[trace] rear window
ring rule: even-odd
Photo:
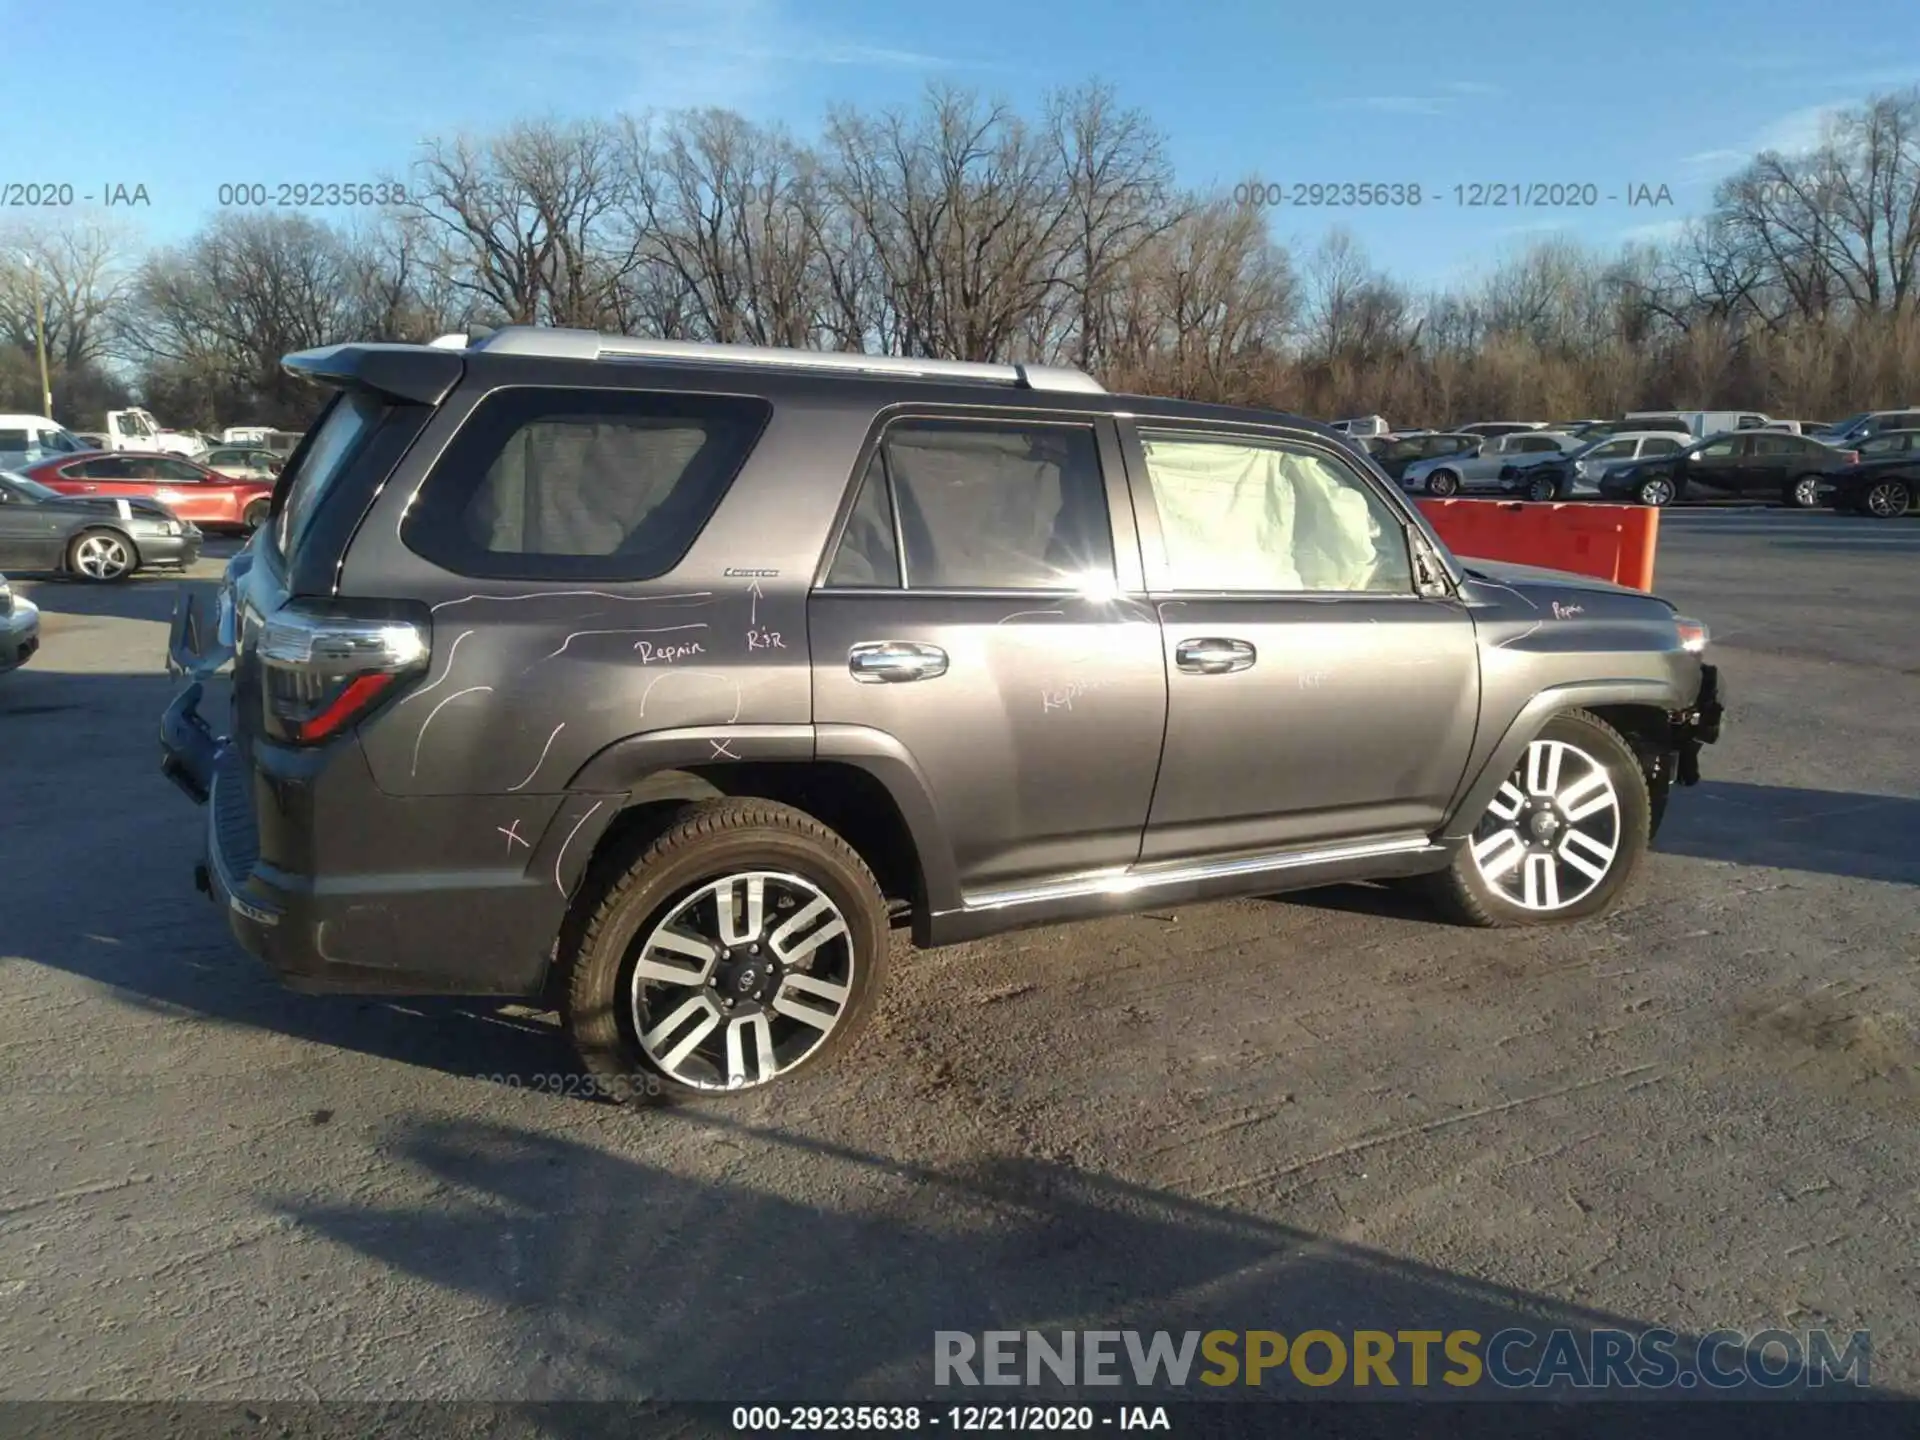
[[[375,429],[386,408],[378,398],[364,392],[342,392],[331,401],[302,456],[280,479],[274,537],[281,556],[290,562],[296,555],[322,499],[338,479],[367,436]]]
[[[653,579],[676,567],[705,526],[771,417],[771,404],[751,397],[523,388],[498,391],[477,406],[427,480],[401,536],[418,554],[460,574],[486,578],[627,581]]]

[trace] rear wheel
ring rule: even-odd
[[[1445,871],[1431,878],[1430,886],[1442,908],[1459,923],[1488,927],[1541,925],[1577,920],[1609,909],[1649,845],[1652,804],[1644,768],[1630,746],[1613,728],[1589,712],[1575,711],[1551,719],[1529,746]]]
[[[1546,502],[1555,500],[1559,493],[1559,483],[1557,477],[1549,475],[1534,477],[1529,483],[1526,490],[1527,498],[1535,502]]]
[[[804,812],[766,801],[729,798],[694,806],[655,839],[601,897],[567,963],[564,1017],[582,1061],[608,1095],[625,1102],[656,1102],[759,1089],[800,1070],[828,1063],[850,1046],[870,1014],[887,966],[890,928],[885,903],[867,866],[844,840]]]
[[[1877,518],[1896,518],[1905,514],[1912,504],[1912,490],[1905,481],[1889,479],[1879,481],[1870,486],[1857,502],[1861,513]]]
[[[266,499],[258,499],[247,505],[242,516],[242,522],[249,533],[255,531],[267,522],[271,509],[271,502]]]
[[[1790,482],[1784,491],[1784,504],[1791,508],[1802,509],[1818,508],[1820,502],[1820,478],[1815,475],[1803,475]]]
[[[82,532],[69,544],[68,567],[77,578],[90,583],[114,583],[127,579],[138,566],[137,553],[128,537],[111,530],[95,529]]]
[[[1663,507],[1673,502],[1677,495],[1675,483],[1666,477],[1656,476],[1639,482],[1635,490],[1635,498],[1641,504],[1653,507]]]
[[[1428,492],[1436,497],[1448,497],[1454,495],[1460,488],[1459,476],[1449,470],[1439,470],[1429,476],[1426,485]]]

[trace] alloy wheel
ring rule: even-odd
[[[1893,518],[1904,514],[1911,502],[1911,495],[1907,485],[1897,481],[1881,481],[1870,488],[1864,496],[1863,507],[1867,513],[1877,518]]]
[[[1796,481],[1791,492],[1793,503],[1800,508],[1815,508],[1819,502],[1820,483],[1816,477],[1805,476]]]
[[[1567,741],[1542,739],[1531,742],[1518,766],[1496,795],[1469,842],[1473,861],[1482,880],[1514,905],[1533,912],[1553,912],[1579,903],[1607,878],[1619,853],[1622,830],[1620,798],[1607,767],[1592,755]]]
[[[1663,478],[1655,478],[1643,482],[1639,488],[1639,498],[1643,504],[1655,507],[1665,506],[1674,499],[1674,487],[1672,482]]]
[[[846,1011],[854,984],[856,959],[848,922],[834,901],[808,878],[786,872],[742,871],[700,885],[671,906],[645,937],[633,964],[629,999],[634,1036],[652,1063],[677,1082],[702,1091],[738,1090],[764,1085],[800,1065],[834,1033]]]
[[[74,563],[81,573],[93,580],[107,581],[117,579],[132,566],[132,556],[127,544],[116,536],[94,533],[83,538],[75,548]]]

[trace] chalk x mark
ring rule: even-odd
[[[519,819],[516,818],[510,827],[496,827],[497,832],[507,837],[508,843],[508,853],[511,854],[512,846],[516,842],[531,849],[531,843],[518,834]]]
[[[730,742],[725,740],[709,740],[713,750],[713,758],[725,758],[735,760],[743,759],[730,749]]]

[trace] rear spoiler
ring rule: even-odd
[[[369,390],[404,404],[439,405],[464,374],[464,360],[456,350],[419,345],[368,342],[343,344],[291,353],[282,358],[282,368],[290,376],[333,387],[354,387]]]

